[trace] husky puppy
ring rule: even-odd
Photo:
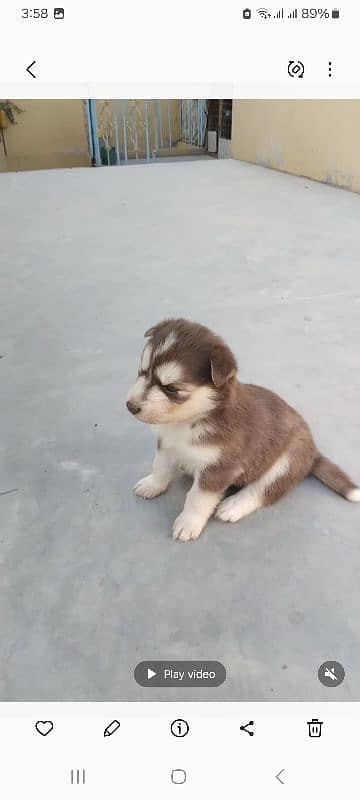
[[[180,469],[193,476],[193,484],[186,497],[184,509],[174,522],[173,533],[175,539],[183,542],[198,539],[212,513],[222,521],[236,522],[260,508],[273,503],[311,473],[333,490],[352,502],[360,502],[360,489],[334,464],[318,452],[308,425],[296,410],[270,390],[254,385],[241,383],[236,379],[237,364],[233,353],[221,338],[202,325],[182,319],[167,319],[149,329],[145,334],[147,342],[142,354],[138,378],[127,397],[127,408],[139,420],[157,426],[158,436],[157,449],[151,474],[139,480],[134,489],[136,495],[149,499],[164,493]]]

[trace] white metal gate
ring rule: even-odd
[[[180,101],[181,105],[181,131],[182,141],[200,147],[204,147],[205,143],[205,139],[207,116],[207,104],[205,99],[187,99]]]
[[[89,138],[92,162],[96,166],[108,166],[124,164],[136,161],[149,161],[168,156],[187,155],[186,145],[202,150],[204,144],[207,114],[206,100],[140,100],[120,99],[118,100],[86,100],[86,107],[88,119]]]

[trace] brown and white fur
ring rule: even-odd
[[[186,497],[184,509],[175,521],[173,528],[174,538],[183,542],[198,539],[213,512],[219,520],[235,522],[258,509],[274,502],[311,473],[349,501],[360,502],[360,489],[334,464],[318,452],[308,425],[299,413],[273,392],[258,386],[240,383],[236,378],[237,364],[234,355],[224,341],[204,326],[182,319],[169,319],[159,323],[144,333],[148,341],[143,351],[137,381],[128,394],[127,408],[140,420],[157,426],[159,438],[152,473],[138,482],[134,488],[136,495],[149,499],[164,493],[180,469],[193,476],[193,484]]]

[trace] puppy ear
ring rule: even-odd
[[[157,326],[154,326],[150,328],[144,333],[144,338],[150,338],[154,333]]]
[[[213,382],[216,387],[220,387],[225,385],[230,380],[234,377],[237,371],[237,364],[235,358],[229,348],[224,345],[218,345],[213,351],[210,359],[211,373],[211,377]]]
[[[177,321],[175,320],[165,318],[147,330],[144,335],[145,338],[149,338],[154,335],[154,333],[161,331],[164,328],[165,331],[169,326],[169,323],[173,322],[173,323]]]

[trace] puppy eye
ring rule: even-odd
[[[168,384],[163,387],[166,392],[171,395],[175,395],[178,393],[178,389],[172,384]]]

